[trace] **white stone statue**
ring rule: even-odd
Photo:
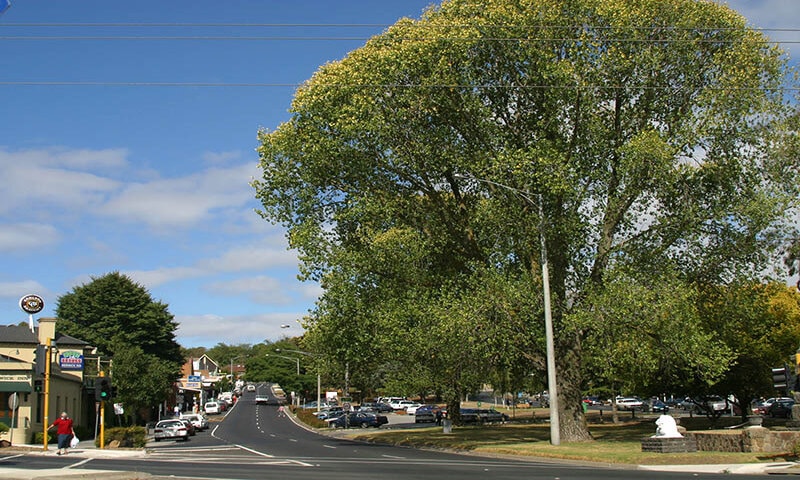
[[[671,415],[662,414],[655,422],[657,426],[656,433],[653,437],[668,438],[682,438],[682,435],[678,431],[677,425],[675,420]]]

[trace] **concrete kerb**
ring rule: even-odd
[[[58,478],[68,479],[75,478],[90,480],[141,480],[158,478],[148,473],[130,471],[60,468],[42,469],[36,470],[16,468],[10,468],[3,466],[2,471],[2,478],[9,480],[40,480]],[[92,440],[81,442],[76,448],[69,450],[67,456],[62,456],[68,463],[70,458],[79,459],[122,458],[145,457],[148,453],[143,449],[97,449]],[[57,456],[57,448],[53,447],[45,450],[39,445],[18,444],[0,451],[0,455],[7,458],[17,455],[24,455]]]
[[[93,440],[80,441],[76,448],[70,448],[66,457],[93,458],[125,458],[144,457],[148,454],[146,449],[125,448],[108,449],[100,449],[96,447]],[[16,452],[28,455],[57,456],[58,449],[53,445],[49,446],[47,450],[43,450],[42,445],[18,444],[0,451],[0,454],[12,454]]]

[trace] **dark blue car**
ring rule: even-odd
[[[329,421],[329,425],[333,428],[342,428],[359,427],[364,428],[373,427],[377,428],[384,424],[388,423],[388,419],[385,415],[380,415],[364,412],[350,412]]]

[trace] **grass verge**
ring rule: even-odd
[[[638,465],[744,463],[795,461],[791,453],[781,454],[709,452],[661,454],[641,451],[641,440],[652,435],[654,428],[652,421],[618,424],[590,425],[589,430],[594,440],[589,442],[565,443],[556,447],[549,444],[549,426],[545,424],[512,424],[485,426],[452,427],[452,433],[445,434],[440,427],[352,432],[348,437],[359,440],[392,444],[442,449],[455,449],[487,454],[499,454],[573,460],[611,464],[634,464]]]

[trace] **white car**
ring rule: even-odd
[[[206,414],[218,414],[221,412],[221,408],[218,402],[214,401],[211,401],[204,404],[204,410]]]
[[[194,426],[197,430],[201,431],[207,429],[209,425],[207,419],[204,415],[200,414],[182,414],[180,418],[189,420]]]
[[[388,404],[396,411],[405,410],[409,407],[417,407],[422,406],[415,402],[408,400],[401,400],[397,401],[393,401]]]
[[[622,398],[617,398],[616,402],[619,409],[628,410],[641,409],[643,405],[643,401],[636,397],[624,397]]]
[[[415,415],[418,408],[419,408],[423,405],[415,402],[413,405],[410,405],[405,408],[407,414],[411,415]]]
[[[154,430],[154,440],[157,442],[163,439],[181,439],[187,442],[189,434],[187,427],[180,419],[172,419],[168,420],[162,420],[157,423]]]

